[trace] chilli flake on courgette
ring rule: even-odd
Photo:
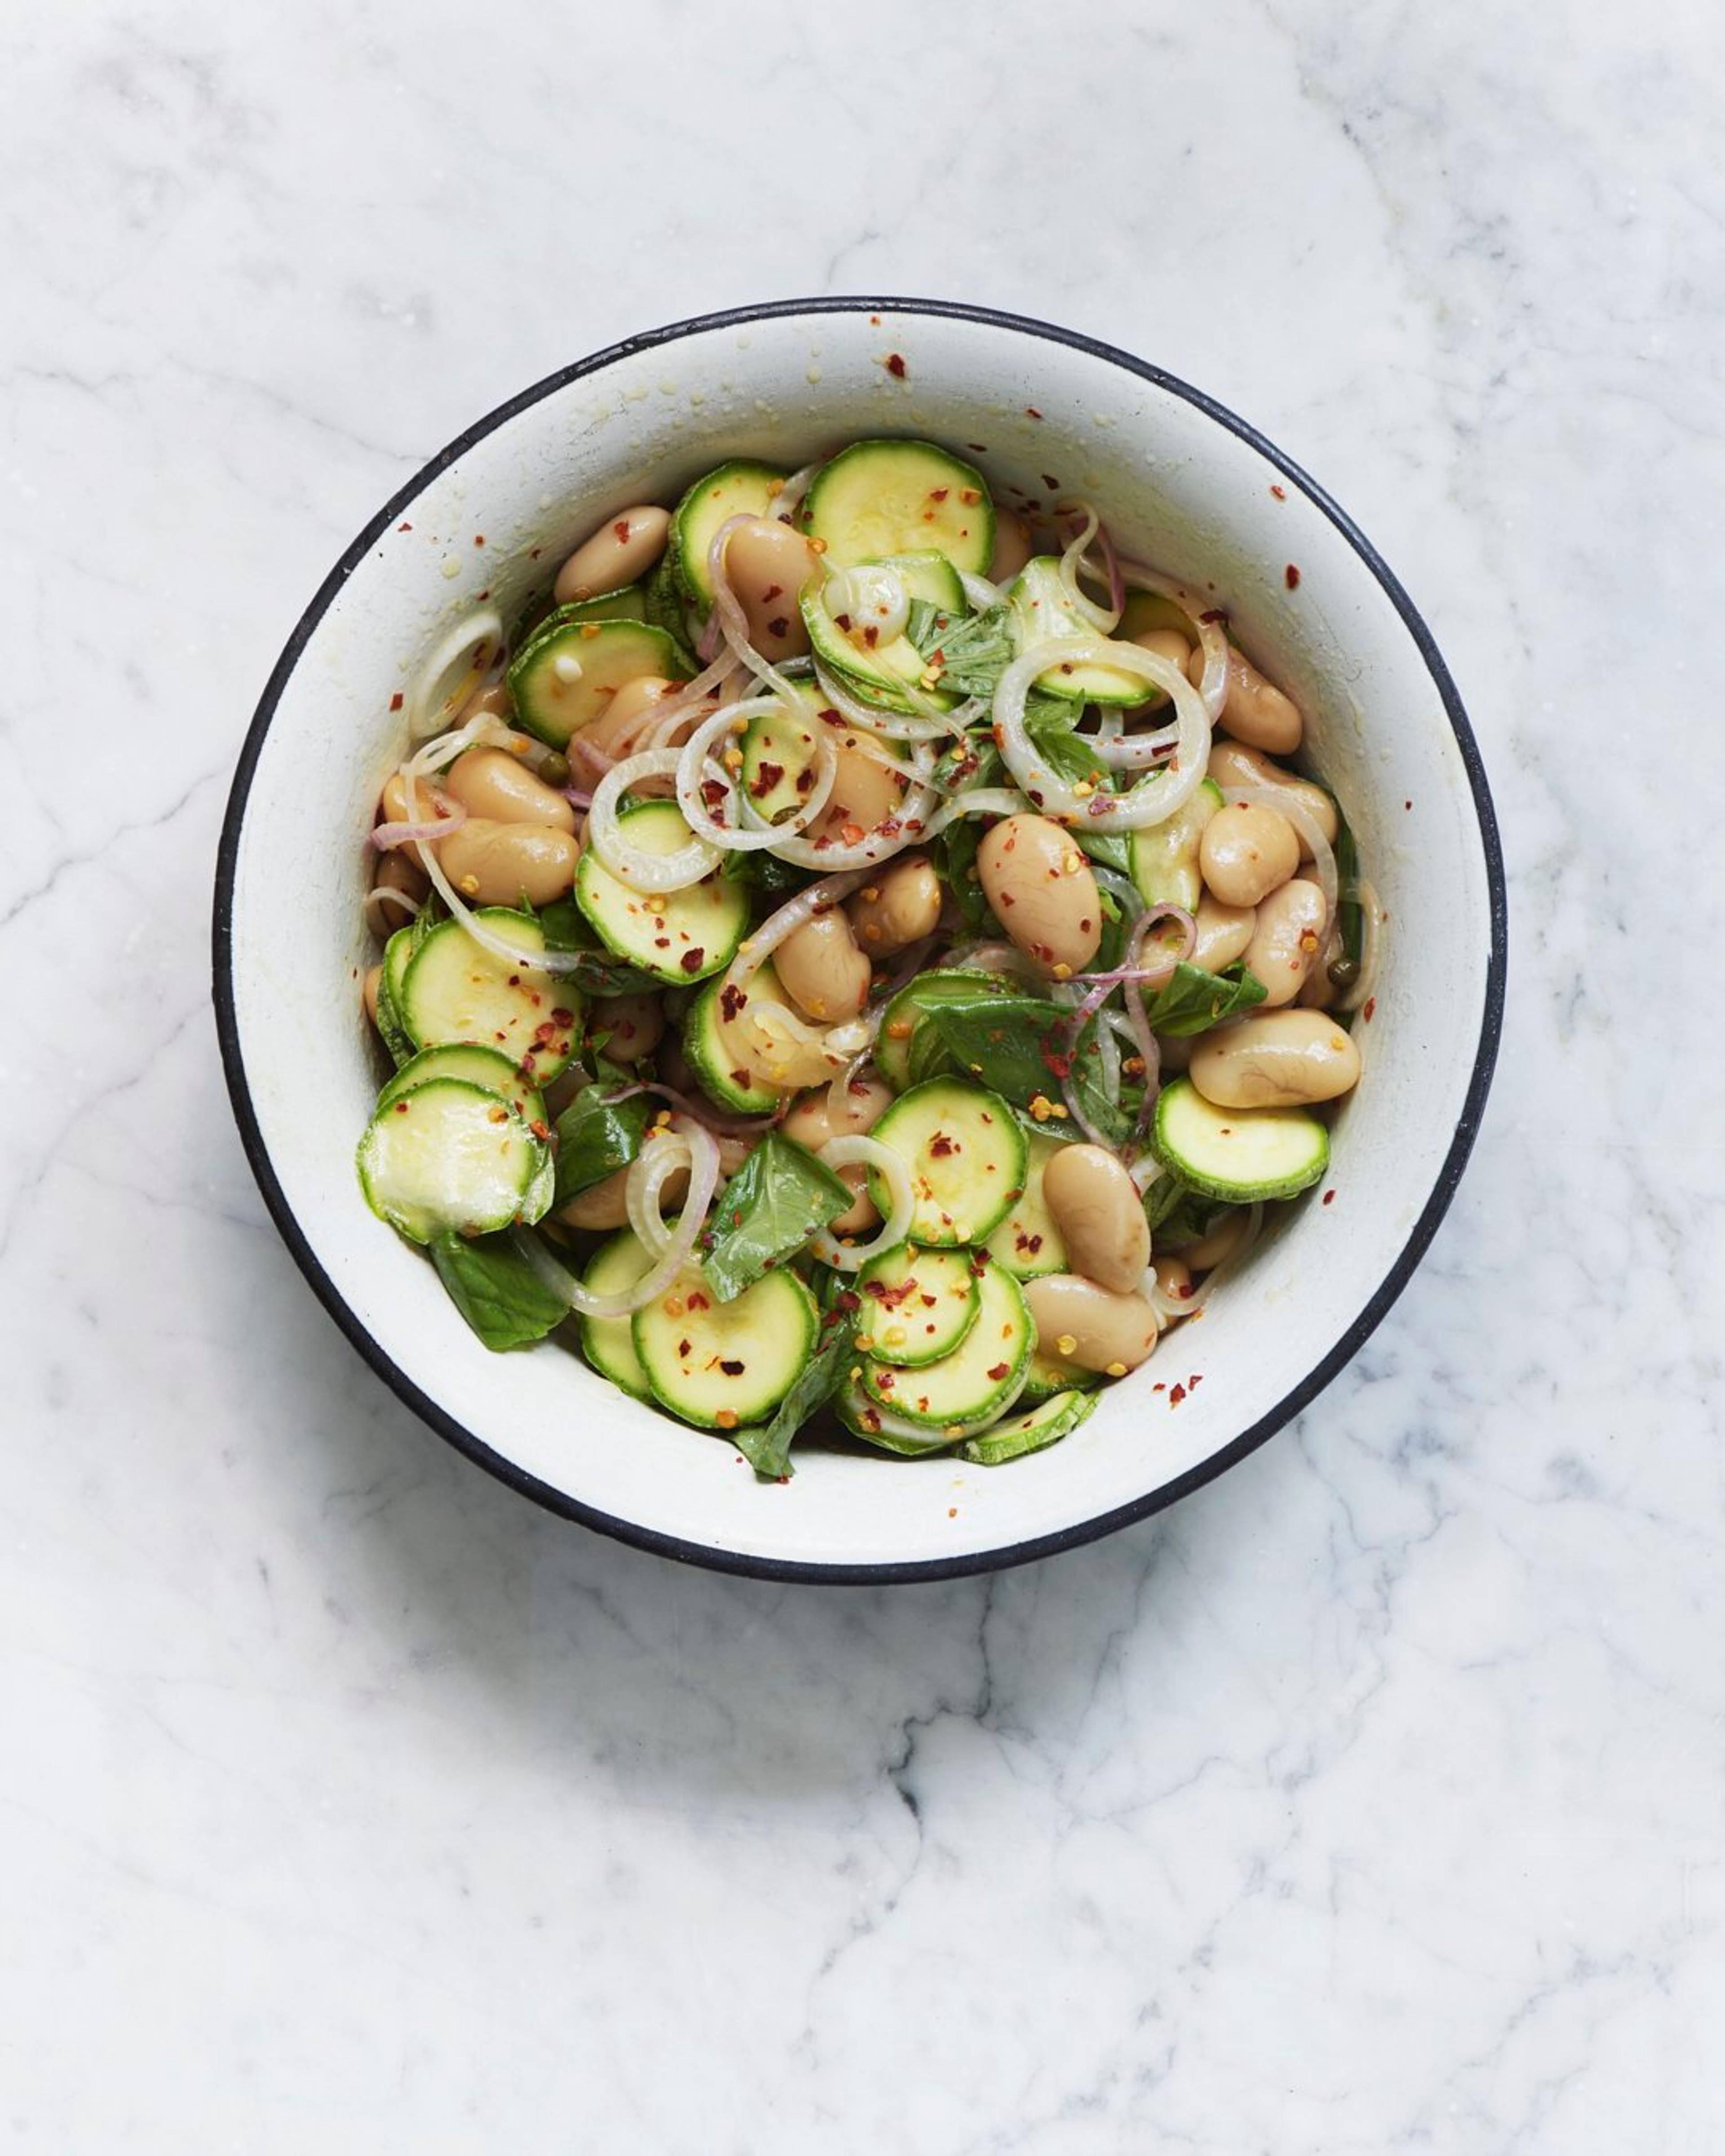
[[[830,567],[839,567],[922,552],[936,551],[959,571],[985,574],[993,554],[995,518],[987,485],[977,469],[935,444],[920,440],[873,439],[854,443],[817,472],[805,501],[804,523],[811,536],[824,542]]]
[[[566,621],[554,615],[534,636],[509,668],[508,685],[517,719],[522,728],[558,750],[607,711],[614,696],[626,683],[647,675],[680,680],[687,673],[684,657],[668,633],[641,619]]]
[[[855,1344],[879,1361],[901,1368],[917,1368],[939,1360],[960,1346],[977,1320],[980,1306],[977,1262],[969,1250],[923,1250],[905,1243],[875,1259],[858,1276],[855,1290],[861,1299]]]
[[[673,1413],[697,1427],[730,1430],[768,1416],[796,1383],[815,1343],[819,1316],[812,1292],[793,1272],[770,1271],[729,1302],[721,1302],[700,1270],[691,1267],[632,1318],[632,1342],[655,1399]]]
[[[579,1045],[583,998],[567,983],[538,968],[516,964],[476,942],[457,919],[434,927],[407,963],[396,1007],[404,1030],[415,1049],[465,1043],[495,1048],[512,1060],[523,1078],[539,1086],[549,1082],[567,1065]],[[533,917],[501,907],[476,909],[474,918],[524,953],[545,949],[543,930]]]
[[[1035,1340],[1035,1327],[1018,1282],[1001,1267],[983,1260],[978,1280],[978,1311],[958,1346],[937,1361],[919,1367],[900,1368],[870,1353],[861,1363],[861,1386],[870,1399],[917,1427],[961,1437],[979,1421],[1004,1412],[1018,1395]]]
[[[691,985],[721,970],[734,955],[749,918],[747,888],[725,877],[718,867],[696,884],[665,894],[640,894],[611,873],[590,847],[582,854],[573,888],[577,904],[607,947],[616,956],[660,981],[675,985]],[[653,799],[624,811],[618,824],[630,844],[650,854],[674,854],[689,843],[689,829],[675,803]]]
[[[875,1123],[871,1135],[878,1142],[900,1155],[908,1167],[913,1201],[910,1239],[927,1248],[947,1248],[987,1240],[1024,1188],[1027,1152],[1026,1135],[1006,1101],[997,1094],[957,1079],[935,1078],[900,1096]],[[891,1211],[891,1199],[878,1169],[869,1170],[872,1200],[885,1217]]]

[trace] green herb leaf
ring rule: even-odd
[[[855,1197],[845,1184],[804,1148],[773,1131],[760,1141],[719,1197],[705,1235],[705,1273],[721,1301],[730,1301],[780,1260],[802,1250],[814,1234],[851,1207]]]
[[[1063,1100],[1063,1079],[1070,1081],[1078,1106],[1111,1145],[1122,1144],[1130,1132],[1130,1117],[1104,1088],[1093,1020],[1076,1044],[1070,1040],[1071,1012],[1064,1007],[1029,997],[1006,997],[973,1004],[937,1005],[927,1013],[927,1023],[937,1029],[960,1070],[1027,1113],[1038,1096],[1053,1104]],[[1050,1116],[1036,1127],[1050,1137],[1082,1139],[1086,1134],[1068,1118]]]
[[[1158,1253],[1176,1251],[1206,1235],[1228,1207],[1180,1186],[1173,1178],[1163,1178],[1173,1185],[1174,1200],[1158,1219],[1152,1221],[1153,1247]],[[1163,1187],[1160,1184],[1153,1187],[1152,1197]]]
[[[1183,1183],[1172,1173],[1165,1171],[1144,1193],[1142,1202],[1147,1222],[1153,1234],[1178,1211],[1190,1194]]]
[[[841,1384],[853,1351],[854,1316],[838,1308],[829,1313],[822,1341],[768,1424],[732,1431],[730,1437],[763,1480],[787,1480],[794,1471],[789,1458],[789,1445],[803,1426],[834,1396]]]
[[[939,650],[943,661],[940,687],[967,696],[992,696],[1003,673],[1018,654],[1013,629],[1014,610],[1004,601],[977,614],[956,617],[933,611],[922,618],[913,604],[906,633],[925,658]]]
[[[1146,998],[1146,1009],[1152,1031],[1173,1038],[1190,1038],[1263,1002],[1267,993],[1263,984],[1239,961],[1218,975],[1183,962],[1163,987]]]
[[[989,932],[993,917],[974,866],[983,832],[982,819],[973,816],[963,818],[947,827],[936,839],[933,848],[935,865],[942,888],[957,906],[968,928],[975,935]]]
[[[677,559],[678,551],[674,542],[668,546],[642,588],[645,621],[668,634],[692,675],[698,665],[688,646],[688,621]]]
[[[648,1097],[639,1094],[622,1101],[607,1101],[603,1090],[595,1085],[578,1095],[558,1119],[556,1177],[552,1205],[558,1209],[582,1192],[631,1164],[639,1154],[653,1106]]]
[[[547,950],[578,956],[580,962],[572,974],[563,975],[583,993],[598,997],[656,992],[664,983],[610,956],[600,945],[593,930],[572,899],[561,899],[545,906],[537,915]]]
[[[431,1244],[431,1257],[444,1286],[469,1325],[487,1348],[500,1353],[537,1342],[551,1332],[570,1313],[562,1298],[544,1285],[512,1245],[506,1233],[468,1240],[447,1230]]]

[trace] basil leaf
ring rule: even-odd
[[[1083,706],[1063,700],[1039,697],[1034,694],[1026,701],[1025,731],[1039,754],[1050,766],[1054,774],[1069,786],[1088,783],[1099,791],[1111,790],[1109,770],[1096,756],[1095,741],[1077,732],[1076,721]]]
[[[906,626],[910,639],[924,656],[932,659],[937,651],[942,661],[940,686],[965,696],[992,696],[1003,673],[1018,654],[1013,630],[1014,609],[1003,601],[978,614],[955,618],[941,613],[921,619],[913,609]]]
[[[579,1093],[558,1119],[556,1176],[552,1206],[558,1209],[580,1193],[631,1164],[639,1154],[653,1106],[646,1096],[637,1095],[621,1101],[608,1101],[602,1089],[593,1086]]]
[[[1158,1252],[1177,1251],[1204,1236],[1228,1207],[1176,1184],[1177,1199],[1152,1226],[1154,1247]],[[1162,1188],[1160,1184],[1153,1188],[1152,1197]]]
[[[612,957],[599,943],[593,930],[572,899],[561,899],[545,906],[537,915],[547,950],[577,956],[581,962],[572,973],[558,977],[571,979],[582,992],[598,997],[655,992],[664,985],[652,977]]]
[[[1170,980],[1145,1001],[1151,1030],[1172,1038],[1191,1037],[1262,1003],[1268,991],[1239,961],[1218,975],[1185,963],[1178,965]]]
[[[993,918],[976,868],[977,855],[983,834],[981,819],[973,816],[963,818],[948,826],[934,841],[935,865],[942,887],[957,906],[968,930],[978,935],[989,932]]]
[[[1069,1039],[1071,1013],[1066,1008],[1030,998],[1005,997],[976,1004],[936,1005],[926,1014],[962,1070],[1033,1116],[1039,1097],[1051,1106],[1063,1101],[1063,1081],[1069,1081],[1080,1108],[1111,1145],[1123,1143],[1131,1129],[1130,1118],[1103,1086],[1092,1020],[1076,1045]],[[1085,1134],[1068,1116],[1035,1117],[1045,1136],[1081,1139]]]
[[[854,1315],[839,1306],[827,1313],[824,1337],[768,1424],[730,1432],[731,1438],[762,1480],[787,1481],[794,1471],[789,1458],[789,1446],[799,1430],[838,1391],[853,1352]]]
[[[487,1348],[500,1353],[537,1342],[554,1330],[570,1312],[562,1298],[545,1285],[513,1246],[506,1232],[467,1240],[451,1231],[444,1231],[431,1244],[431,1257],[444,1286],[470,1327]]]
[[[1096,864],[1128,878],[1132,875],[1130,835],[1127,834],[1082,832],[1072,834],[1081,850]]]
[[[1144,1194],[1142,1203],[1147,1222],[1154,1235],[1186,1204],[1191,1194],[1178,1178],[1171,1173],[1165,1172]]]
[[[720,1197],[705,1234],[705,1273],[721,1301],[730,1301],[783,1259],[801,1250],[814,1234],[851,1207],[855,1194],[810,1152],[775,1132],[761,1139]]]
[[[673,640],[678,652],[690,667],[691,674],[697,670],[693,653],[688,649],[688,622],[678,562],[678,550],[674,541],[668,546],[643,587],[644,620],[666,633]]]

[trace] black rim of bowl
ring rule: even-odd
[[[1480,1125],[1498,1051],[1507,981],[1507,901],[1498,827],[1480,753],[1456,688],[1425,621],[1378,551],[1325,490],[1255,429],[1209,396],[1158,367],[1106,342],[1036,319],[958,302],[886,297],[831,297],[770,302],[696,317],[633,336],[558,371],[505,403],[459,435],[392,498],[346,550],[295,626],[266,685],[241,751],[219,839],[213,916],[213,1001],[226,1082],[245,1151],[263,1198],[290,1251],[323,1306],[376,1373],[441,1437],[506,1484],[550,1511],[630,1544],[706,1569],[783,1581],[870,1584],[951,1578],[1009,1567],[1079,1547],[1155,1513],[1212,1481],[1264,1443],[1317,1396],[1360,1350],[1410,1279],[1453,1198]],[[614,1516],[542,1482],[491,1449],[436,1404],[387,1355],[334,1286],[287,1202],[262,1139],[241,1052],[233,993],[232,907],[239,838],[259,752],[285,684],[329,606],[364,556],[431,481],[480,439],[550,393],[626,357],[701,333],[788,316],[870,313],[947,318],[1011,331],[1064,346],[1105,361],[1184,400],[1256,450],[1329,519],[1371,572],[1411,634],[1445,708],[1472,792],[1489,888],[1491,941],[1480,1035],[1464,1107],[1435,1187],[1401,1252],[1358,1317],[1313,1369],[1271,1409],[1202,1464],[1144,1496],[1056,1532],[991,1549],[932,1559],[875,1563],[824,1563],[759,1556],[701,1544]]]

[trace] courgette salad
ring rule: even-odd
[[[1297,769],[1302,714],[1237,648],[1215,599],[1121,556],[1091,508],[1061,503],[1034,521],[995,504],[978,469],[932,442],[865,439],[796,474],[741,458],[704,475],[674,506],[625,508],[580,545],[513,634],[487,609],[433,652],[406,703],[410,750],[382,791],[367,919],[383,942],[366,1007],[395,1065],[357,1150],[361,1187],[376,1214],[428,1252],[462,1314],[494,1349],[560,1336],[624,1392],[730,1440],[763,1477],[784,1479],[797,1431],[818,1419],[886,1453],[1004,1463],[1056,1443],[1240,1261],[1265,1214],[1325,1177],[1327,1109],[1360,1074],[1350,1014],[1368,1001],[1382,917],[1330,793]]]

